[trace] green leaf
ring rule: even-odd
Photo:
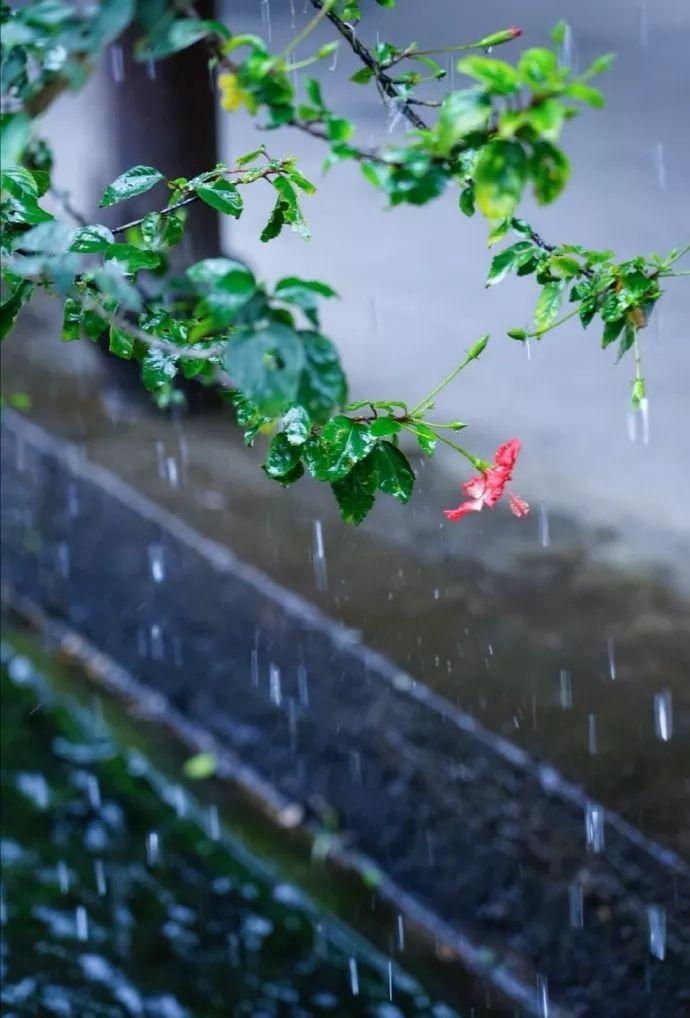
[[[281,480],[286,477],[290,477],[290,482],[299,478],[295,476],[296,468],[300,466],[299,477],[303,472],[301,461],[302,450],[300,446],[291,444],[286,433],[279,433],[273,437],[267,451],[266,459],[263,468],[267,475],[274,479]]]
[[[282,214],[284,222],[305,239],[309,238],[310,232],[302,213],[297,194],[286,176],[276,176],[271,182],[281,196]]]
[[[115,243],[108,246],[105,255],[107,260],[113,260],[119,262],[128,273],[134,273],[142,269],[154,269],[159,267],[161,260],[159,255],[152,251],[128,244],[121,244]]]
[[[196,193],[204,202],[217,211],[235,218],[239,218],[243,209],[243,200],[237,186],[222,178],[207,184],[200,184],[196,186]]]
[[[193,780],[201,780],[211,777],[216,772],[217,766],[217,762],[216,758],[212,753],[204,752],[196,755],[188,759],[183,766],[183,770],[186,777]]]
[[[279,197],[276,202],[265,226],[260,235],[260,240],[265,243],[277,237],[285,224],[284,205],[283,199]]]
[[[464,215],[471,218],[475,212],[475,193],[473,183],[460,190],[459,201],[459,206]]]
[[[165,19],[161,19],[163,27],[136,47],[136,59],[142,61],[155,60],[170,56],[185,49],[213,33],[227,34],[227,30],[219,22],[189,18],[169,22]]]
[[[114,237],[111,231],[103,225],[91,225],[78,229],[76,232],[70,248],[71,251],[81,253],[98,253],[105,250],[114,243]]]
[[[556,319],[564,295],[565,283],[564,279],[553,282],[549,282],[543,286],[535,308],[535,329],[538,333],[544,331]]]
[[[415,422],[414,426],[414,433],[417,438],[420,447],[423,453],[428,456],[432,456],[435,450],[438,440],[437,434],[427,425],[421,422]]]
[[[463,58],[458,62],[457,66],[460,71],[481,82],[489,92],[499,95],[511,94],[519,90],[520,80],[516,70],[506,62],[492,58],[475,55]]]
[[[534,251],[534,243],[526,241],[519,241],[497,254],[492,260],[487,279],[487,286],[494,285],[502,280],[509,272],[514,270],[531,258]]]
[[[282,419],[283,430],[289,444],[293,446],[300,446],[304,444],[309,436],[311,429],[311,422],[308,414],[304,407],[299,405],[295,405],[287,410]]]
[[[517,70],[521,79],[535,90],[541,90],[544,86],[557,80],[558,64],[556,56],[551,50],[540,48],[532,48],[524,50],[520,57]]]
[[[160,349],[149,347],[142,361],[142,381],[146,388],[152,392],[164,387],[173,380],[177,373],[177,364],[174,356]]]
[[[349,80],[354,83],[361,84],[368,84],[374,76],[374,72],[372,68],[368,67],[363,67],[350,76]]]
[[[305,408],[313,421],[319,423],[325,421],[334,409],[339,407],[346,401],[347,385],[337,350],[330,340],[316,332],[301,332],[305,361],[299,383],[297,402]]]
[[[273,323],[262,330],[232,336],[226,346],[225,366],[234,383],[257,407],[260,413],[274,417],[285,410],[287,404],[297,402],[297,393],[306,358],[302,340],[294,330],[280,323]]]
[[[382,441],[377,444],[370,455],[375,467],[378,488],[385,493],[392,496],[402,503],[408,502],[412,492],[415,478],[414,474],[405,455],[394,445],[388,441]]]
[[[156,212],[151,212],[146,215],[141,225],[141,231],[142,241],[148,249],[155,251],[163,250],[175,245],[181,240],[184,234],[184,221],[175,214],[162,215]]]
[[[67,298],[64,303],[61,337],[64,342],[76,341],[81,338],[81,323],[82,307],[80,302],[73,298]]]
[[[324,427],[320,436],[311,438],[305,446],[305,458],[311,473],[316,479],[333,482],[342,478],[351,470],[354,464],[365,458],[372,449],[377,441],[366,424],[360,423],[341,415],[330,419]]]
[[[602,347],[605,348],[617,339],[623,328],[626,323],[626,319],[622,316],[620,319],[605,322],[602,340]]]
[[[134,348],[134,338],[122,329],[111,326],[109,336],[109,351],[122,359],[129,359],[133,356]]]
[[[393,417],[387,416],[376,418],[370,425],[371,434],[378,438],[381,438],[397,434],[401,429],[400,423]]]
[[[483,148],[475,169],[474,178],[477,205],[485,216],[492,220],[503,220],[511,215],[522,194],[527,175],[527,157],[521,145],[516,142],[498,139],[491,142]]]
[[[275,291],[275,296],[281,300],[294,304],[303,310],[305,314],[314,325],[318,324],[318,316],[317,312],[318,302],[317,297],[332,298],[337,296],[336,291],[326,284],[317,280],[304,280],[297,277],[285,277],[276,284]]]
[[[534,143],[529,165],[529,171],[534,183],[534,193],[539,203],[544,204],[550,203],[560,194],[568,180],[570,172],[570,166],[569,161],[564,153],[548,141],[542,140]]]
[[[357,525],[362,522],[374,505],[377,486],[377,472],[375,464],[367,458],[356,464],[353,468],[344,478],[332,483],[332,489],[340,510],[342,518],[345,522]]]
[[[441,155],[449,153],[453,147],[457,143],[467,134],[486,127],[491,111],[491,102],[486,94],[474,89],[451,92],[447,95],[441,106],[438,119],[433,131],[434,150]]]
[[[104,208],[146,192],[165,178],[157,169],[147,166],[139,165],[129,169],[114,181],[105,191],[100,204]]]
[[[18,284],[9,298],[0,305],[0,340],[4,339],[11,330],[18,315],[22,308],[31,298],[36,287],[33,282],[24,280]]]

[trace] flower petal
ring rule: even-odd
[[[510,508],[514,515],[519,518],[527,515],[530,510],[529,504],[523,499],[511,492],[509,495],[509,502]]]

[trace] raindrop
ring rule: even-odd
[[[67,503],[68,513],[71,518],[76,518],[79,513],[79,501],[76,483],[70,483],[67,494]]]
[[[313,560],[315,577],[317,589],[322,591],[327,589],[327,580],[325,550],[324,545],[322,524],[320,520],[314,520],[314,543]]]
[[[262,24],[268,40],[269,44],[272,40],[271,21],[270,0],[261,0],[260,4]]]
[[[588,849],[594,853],[598,853],[602,851],[605,843],[604,828],[604,810],[602,806],[591,802],[587,802],[585,814],[585,822],[586,844]]]
[[[531,348],[531,343],[528,337],[524,342],[524,346],[526,354],[527,360],[531,361],[532,357]]]
[[[291,29],[294,30],[296,26],[296,16],[295,5],[294,0],[289,0],[290,20]]]
[[[61,893],[64,894],[68,893],[70,885],[70,875],[64,860],[59,860],[56,869],[58,884]]]
[[[271,702],[276,706],[280,706],[282,700],[281,679],[281,673],[279,667],[272,662],[269,667],[269,689]]]
[[[388,990],[389,1000],[392,1001],[393,999],[393,969],[392,962],[389,961],[387,966],[388,970]]]
[[[94,874],[97,893],[101,896],[105,896],[107,888],[104,865],[102,859],[96,859],[94,862]]]
[[[396,929],[398,950],[403,953],[405,946],[404,919],[400,913],[397,917],[397,924]]]
[[[211,805],[209,811],[209,835],[213,841],[218,841],[220,838],[220,822],[218,809],[216,805]]]
[[[613,637],[607,637],[607,648],[608,670],[610,679],[615,681],[617,672],[616,671],[615,648]]]
[[[154,660],[163,660],[164,654],[164,647],[161,627],[157,624],[152,624],[150,631],[150,646],[151,658]]]
[[[338,62],[339,46],[334,50],[332,62],[329,66],[329,71],[335,71]]]
[[[669,741],[673,733],[672,695],[670,690],[666,690],[654,695],[654,718],[655,732],[658,739],[665,742]]]
[[[165,578],[165,567],[163,555],[163,547],[159,544],[151,544],[148,548],[150,570],[152,578],[155,583],[162,583]]]
[[[572,686],[572,677],[570,671],[563,666],[560,670],[560,705],[562,709],[569,709],[573,707]]]
[[[360,751],[352,750],[349,756],[351,777],[353,782],[358,785],[362,785],[362,774],[361,755]]]
[[[667,178],[665,156],[665,149],[663,143],[659,141],[655,144],[652,154],[654,166],[656,173],[658,185],[661,189],[665,189],[667,184]]]
[[[121,84],[124,79],[124,56],[122,46],[116,44],[111,46],[110,51],[111,69],[112,77],[116,84]]]
[[[357,963],[355,958],[351,957],[349,960],[349,970],[352,996],[357,996],[359,993],[359,984]]]
[[[569,918],[570,926],[574,928],[583,928],[584,922],[583,895],[582,886],[578,881],[569,886]]]
[[[157,72],[156,71],[156,65],[154,60],[151,59],[146,62],[146,71],[147,75],[150,80],[155,80]]]
[[[146,837],[145,847],[147,864],[152,867],[158,864],[160,860],[160,844],[158,832],[150,832]]]
[[[631,443],[635,443],[637,439],[637,415],[635,412],[629,411],[626,416],[628,438]]]
[[[64,578],[68,577],[70,573],[70,553],[68,545],[64,542],[59,542],[56,547],[56,553],[59,571]]]
[[[591,755],[596,755],[598,751],[598,742],[597,735],[596,718],[595,714],[588,714],[588,750]]]
[[[549,522],[548,511],[543,503],[540,503],[539,510],[539,540],[542,548],[547,548],[550,543]]]
[[[297,670],[298,697],[301,704],[307,708],[309,705],[309,696],[308,677],[306,669],[304,665],[300,663]]]
[[[85,780],[85,784],[88,801],[92,809],[97,810],[101,807],[101,797],[98,779],[94,774],[87,774]]]
[[[176,488],[179,484],[179,477],[177,463],[174,457],[167,457],[165,464],[165,468],[166,478],[170,487]]]
[[[649,416],[649,402],[647,397],[643,397],[640,401],[639,410],[642,423],[642,439],[643,445],[649,445],[650,439]]]
[[[253,648],[251,652],[250,661],[250,666],[251,682],[254,687],[258,687],[259,683],[259,673],[258,652],[258,648]]]
[[[540,1018],[548,1018],[550,1011],[549,1005],[548,980],[546,974],[537,973],[537,998]]]
[[[649,29],[647,4],[646,0],[640,0],[640,43],[643,48],[647,48],[649,41]]]
[[[78,940],[83,942],[87,941],[89,932],[88,927],[88,918],[85,907],[79,904],[76,909],[75,914],[76,934]]]
[[[650,905],[647,909],[647,913],[649,936],[649,949],[652,956],[662,961],[665,959],[666,947],[666,913],[663,907],[656,905]]]
[[[178,818],[182,818],[186,815],[187,809],[186,795],[183,787],[178,785],[174,787],[172,793],[173,805]]]

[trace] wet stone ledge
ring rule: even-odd
[[[3,421],[3,582],[9,601],[29,600],[49,616],[80,634],[148,690],[162,695],[177,713],[210,733],[276,801],[295,803],[307,823],[331,818],[348,849],[372,861],[382,874],[381,890],[430,927],[441,941],[530,1013],[538,1013],[548,992],[550,1012],[605,1018],[679,1018],[690,1010],[690,868],[669,850],[661,848],[506,740],[493,736],[472,719],[362,646],[356,637],[147,500],[69,446],[9,412]]]

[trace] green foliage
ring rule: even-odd
[[[586,327],[599,317],[604,348],[616,343],[619,357],[634,352],[633,404],[639,406],[645,395],[638,338],[662,292],[660,284],[686,250],[616,262],[613,252],[547,243],[515,213],[528,187],[541,205],[554,201],[567,183],[571,165],[559,145],[564,127],[582,106],[601,108],[604,97],[590,82],[611,65],[611,56],[601,57],[577,76],[550,49],[527,47],[511,63],[486,54],[489,49],[515,41],[519,29],[503,29],[475,42],[432,52],[379,39],[369,51],[357,35],[356,51],[364,63],[350,78],[356,86],[374,88],[390,102],[392,117],[404,117],[413,128],[402,142],[373,150],[357,147],[354,123],[330,107],[318,78],[298,79],[294,73],[335,53],[335,40],[303,56],[310,32],[302,33],[278,55],[256,34],[233,34],[229,27],[166,0],[111,0],[92,5],[45,0],[1,9],[3,113],[0,118],[2,262],[1,338],[9,334],[22,308],[40,291],[56,294],[63,304],[62,340],[102,342],[117,357],[138,363],[143,385],[162,408],[181,401],[180,376],[218,387],[233,407],[247,446],[266,435],[265,474],[284,487],[307,475],[331,486],[344,520],[360,524],[381,492],[405,504],[411,496],[415,477],[405,452],[407,442],[429,457],[444,443],[482,470],[486,465],[445,435],[465,428],[462,421],[440,424],[429,419],[437,393],[483,353],[488,337],[479,340],[441,384],[411,410],[402,400],[366,400],[347,404],[347,384],[336,348],[320,327],[321,304],[338,296],[327,282],[287,275],[268,287],[242,262],[222,257],[205,259],[171,274],[168,252],[183,239],[187,219],[197,201],[235,219],[243,214],[246,188],[262,179],[272,188],[276,202],[258,240],[273,241],[287,226],[305,240],[311,236],[301,203],[317,190],[291,157],[273,159],[265,145],[191,178],[166,179],[164,171],[145,165],[132,166],[106,187],[100,205],[109,208],[158,188],[168,192],[143,217],[111,229],[95,222],[70,226],[48,207],[53,157],[35,132],[39,116],[62,90],[80,88],[102,50],[134,22],[140,34],[134,53],[142,61],[168,58],[192,45],[205,45],[218,84],[220,107],[230,114],[241,108],[272,132],[287,124],[320,139],[327,149],[325,168],[353,160],[390,205],[422,206],[456,187],[460,212],[471,217],[477,208],[488,220],[490,246],[514,231],[519,237],[492,257],[486,285],[497,285],[508,275],[533,276],[538,286],[533,329],[510,329],[513,339],[540,338],[570,316]],[[418,113],[427,102],[417,87],[441,81],[447,72],[434,55],[463,50],[457,67],[471,82],[442,96],[430,124]],[[335,0],[328,15],[357,23],[363,10],[358,0]],[[203,753],[187,763],[191,776],[206,776],[211,766]],[[566,28],[559,22],[552,35],[555,46],[562,45]],[[341,22],[341,35],[355,45],[350,29]],[[376,0],[380,7],[394,7],[394,0]]]

